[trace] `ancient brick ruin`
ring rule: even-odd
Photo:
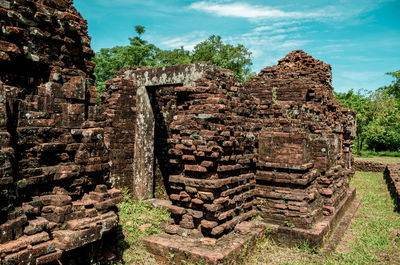
[[[139,199],[166,198],[172,202],[170,224],[166,229],[169,234],[204,236],[218,238],[233,230],[239,223],[259,214],[265,222],[276,226],[281,234],[290,234],[289,240],[301,238],[320,245],[324,236],[354,197],[355,191],[349,188],[349,181],[354,173],[351,151],[355,134],[355,113],[341,107],[333,95],[330,66],[300,51],[291,52],[275,66],[264,68],[258,76],[243,84],[237,82],[231,71],[203,63],[158,68],[126,67],[107,83],[101,106],[97,106],[97,97],[93,82],[92,52],[85,21],[72,5],[72,1],[53,0],[0,1],[1,30],[0,35],[0,99],[1,116],[0,121],[1,152],[0,191],[0,262],[42,264],[67,257],[70,252],[100,240],[117,225],[116,205],[121,199],[121,193],[116,188],[128,187],[134,197]]]
[[[389,164],[385,163],[377,162],[373,161],[355,160],[353,164],[353,166],[356,171],[369,172],[383,172],[387,166]]]
[[[384,172],[384,177],[388,185],[388,188],[395,203],[395,207],[396,211],[400,212],[400,165],[396,164],[388,164],[385,169]]]
[[[105,120],[96,104],[96,91],[93,85],[93,73],[94,65],[90,60],[94,54],[90,47],[90,39],[87,34],[86,22],[71,5],[72,1],[58,0],[29,0],[25,1],[0,1],[0,19],[1,23],[0,42],[0,106],[1,110],[0,127],[1,146],[0,197],[0,264],[41,264],[61,259],[63,254],[92,242],[100,240],[105,233],[117,225],[118,219],[114,207],[121,199],[120,191],[105,186],[105,178],[109,168],[107,151],[103,140]]]
[[[354,173],[352,166],[352,146],[355,133],[355,113],[341,107],[333,95],[330,66],[313,58],[302,51],[294,51],[281,60],[277,66],[266,68],[256,77],[244,84],[237,83],[231,72],[208,64],[194,64],[152,69],[127,68],[120,71],[115,78],[108,82],[104,103],[108,116],[108,127],[110,152],[117,154],[110,158],[113,164],[111,172],[116,185],[128,185],[138,198],[152,198],[154,190],[153,183],[163,183],[173,205],[169,209],[172,215],[171,225],[166,230],[170,233],[185,234],[188,230],[201,231],[203,235],[218,237],[232,230],[238,223],[259,214],[269,223],[305,229],[310,229],[327,216],[335,215],[354,195],[354,190],[349,190],[349,181]],[[162,181],[158,181],[156,172],[161,172]],[[128,140],[128,150],[122,145]]]
[[[352,147],[355,134],[355,112],[343,108],[334,97],[331,82],[331,66],[315,59],[301,51],[294,51],[281,60],[278,65],[263,69],[259,75],[245,84],[250,94],[260,100],[260,121],[262,125],[262,129],[259,135],[259,143],[256,177],[257,184],[256,188],[257,206],[266,220],[280,224],[289,223],[301,228],[311,228],[323,215],[328,216],[334,214],[346,196],[349,189],[349,181],[355,171],[351,168],[352,158]]]

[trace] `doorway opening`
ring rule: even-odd
[[[136,184],[148,186],[143,187],[145,191],[144,198],[147,199],[153,198],[165,200],[169,200],[170,189],[169,178],[173,170],[169,161],[168,151],[172,146],[167,139],[172,137],[169,127],[173,120],[176,110],[176,97],[175,87],[183,85],[181,84],[172,84],[165,85],[143,86],[141,93],[138,93],[137,104],[138,119],[137,120],[135,160],[137,170],[135,170],[136,179],[142,179],[142,182]]]

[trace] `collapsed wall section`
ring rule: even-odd
[[[350,177],[355,173],[351,166],[353,141],[355,136],[355,112],[342,108],[334,96],[331,84],[331,66],[313,58],[302,51],[294,51],[279,61],[278,65],[263,69],[258,76],[249,81],[245,85],[247,90],[251,95],[260,100],[260,120],[262,127],[259,136],[259,145],[256,177],[257,183],[256,188],[258,208],[264,218],[270,222],[293,227],[310,228],[324,215],[332,215],[337,211],[337,207],[347,194]]]
[[[106,135],[106,142],[110,141],[110,152],[113,153],[113,141],[120,159],[133,165],[119,168],[115,166],[114,174],[117,185],[129,184],[134,195],[138,198],[151,198],[155,195],[158,169],[165,184],[165,188],[173,205],[170,209],[173,223],[167,230],[172,233],[178,233],[186,229],[198,229],[207,235],[218,236],[231,229],[242,220],[247,219],[255,214],[253,203],[256,138],[253,132],[257,130],[257,107],[236,81],[230,71],[220,69],[211,65],[201,63],[151,69],[124,69],[113,79],[108,82],[107,90],[108,95],[104,100],[108,115],[108,122],[110,133]],[[125,154],[121,143],[115,143],[121,131],[129,135],[131,144],[130,154]],[[118,163],[113,155],[110,161]],[[121,124],[120,128],[113,127],[116,123]],[[158,168],[157,163],[163,166]]]
[[[96,91],[93,85],[93,73],[94,65],[90,60],[94,54],[90,47],[90,39],[87,34],[86,22],[72,5],[72,1],[45,0],[8,1],[0,1],[0,19],[1,23],[0,42],[0,110],[0,143],[1,153],[0,166],[0,263],[40,264],[59,259],[64,252],[101,239],[102,235],[116,226],[118,218],[113,207],[122,198],[118,190],[107,188],[105,178],[108,172],[108,154],[103,142],[105,120],[96,104]]]
[[[107,85],[107,95],[104,100],[107,117],[106,142],[110,150],[111,173],[117,186],[128,184],[135,197],[147,199],[156,196],[159,176],[173,205],[170,209],[172,216],[171,225],[166,228],[169,233],[186,234],[187,230],[200,231],[204,235],[217,237],[229,231],[238,223],[255,215],[257,209],[267,222],[284,226],[310,229],[324,217],[337,216],[346,201],[350,201],[354,194],[349,188],[349,180],[354,173],[352,151],[355,134],[355,112],[343,108],[334,97],[331,85],[331,67],[301,51],[294,51],[281,60],[278,65],[266,68],[256,77],[244,84],[237,83],[231,72],[208,64],[197,64],[155,68],[141,68],[129,67],[120,71]]]

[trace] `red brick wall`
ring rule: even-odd
[[[343,109],[333,95],[333,89],[331,85],[331,66],[313,58],[302,51],[293,51],[284,58],[280,60],[278,65],[265,68],[260,72],[258,76],[247,82],[245,86],[249,93],[260,100],[260,120],[262,127],[259,137],[260,144],[256,176],[258,205],[262,215],[270,221],[282,224],[289,222],[298,227],[309,228],[323,214],[328,215],[332,214],[338,204],[346,194],[350,177],[354,171],[350,169],[352,142],[354,138],[355,121],[353,112]]]
[[[118,190],[108,189],[105,185],[109,167],[107,151],[103,144],[105,119],[96,105],[96,93],[93,83],[93,64],[90,60],[94,54],[90,47],[90,39],[87,34],[87,23],[71,5],[72,1],[43,0],[9,1],[1,1],[0,12],[2,31],[0,35],[0,106],[1,111],[0,120],[1,149],[0,170],[0,239],[0,262],[35,263],[39,264],[60,258],[61,252],[101,239],[103,233],[115,227],[118,219],[112,208],[121,198]]]
[[[104,106],[108,115],[108,129],[110,133],[110,153],[116,152],[119,156],[110,157],[113,168],[117,186],[127,183],[133,191],[144,183],[141,175],[132,174],[132,166],[138,158],[134,157],[136,145],[135,138],[138,128],[135,124],[138,119],[136,94],[140,86],[147,85],[157,90],[157,105],[165,118],[165,155],[166,173],[164,177],[168,186],[168,194],[173,203],[171,225],[167,230],[171,233],[183,233],[184,229],[198,229],[207,235],[219,236],[233,228],[237,223],[254,215],[257,208],[267,221],[280,224],[291,223],[300,228],[309,228],[324,215],[332,215],[347,193],[350,178],[353,174],[351,150],[355,134],[355,113],[342,108],[332,94],[330,66],[313,58],[302,51],[294,51],[281,60],[278,65],[266,68],[256,77],[244,84],[237,83],[230,71],[200,64],[136,70],[132,68],[121,70],[117,77],[109,82]],[[129,138],[127,148],[118,138],[126,139],[120,132]],[[193,68],[198,75],[189,71]]]

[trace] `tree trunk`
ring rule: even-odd
[[[359,151],[359,155],[362,156],[362,148],[364,140],[365,139],[361,139],[360,142],[360,144],[359,149],[360,147]]]
[[[360,137],[359,136],[355,137],[357,138],[357,155],[361,156],[360,141]]]

